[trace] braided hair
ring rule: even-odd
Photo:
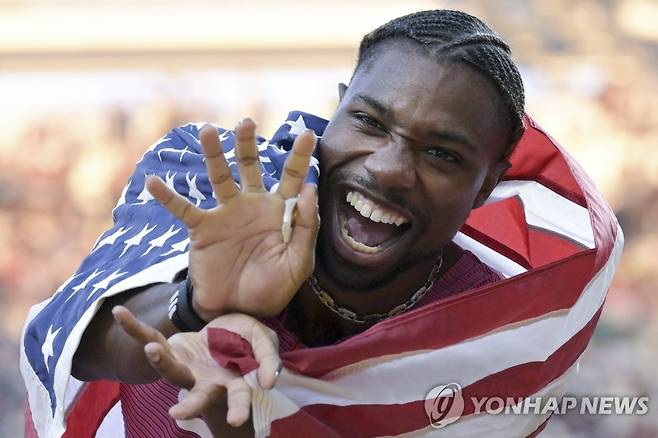
[[[511,50],[504,40],[483,22],[477,18],[463,12],[448,10],[430,10],[415,13],[397,18],[381,26],[365,36],[360,43],[356,71],[374,57],[376,47],[383,41],[402,38],[416,42],[424,53],[440,60],[465,63],[476,69],[493,83],[501,96],[508,111],[508,121],[511,129],[509,143],[505,150],[503,158],[507,158],[525,131],[524,118],[524,91],[521,76],[511,57]]]

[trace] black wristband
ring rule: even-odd
[[[193,288],[190,277],[188,273],[185,280],[180,282],[177,286],[176,290],[170,299],[169,310],[168,315],[173,324],[182,332],[200,331],[207,323],[195,311],[192,305],[192,298]]]

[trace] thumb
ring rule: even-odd
[[[315,184],[309,183],[304,186],[301,192],[297,204],[297,214],[290,244],[295,251],[302,254],[310,252],[311,258],[314,253],[320,222],[317,187]]]

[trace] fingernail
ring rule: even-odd
[[[112,314],[114,319],[119,323],[121,323],[122,322],[119,316],[118,311],[118,306],[114,306],[112,309]]]
[[[157,363],[159,362],[161,358],[159,352],[155,351],[151,348],[148,347],[150,346],[145,346],[145,351],[147,355],[152,362]]]

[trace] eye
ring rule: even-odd
[[[388,132],[384,125],[379,122],[367,114],[362,112],[356,112],[351,114],[355,120],[357,125],[362,128],[368,128],[377,130],[383,132]]]
[[[446,162],[458,164],[462,161],[460,156],[458,154],[439,148],[432,148],[425,151],[432,156],[439,160],[445,161]]]

